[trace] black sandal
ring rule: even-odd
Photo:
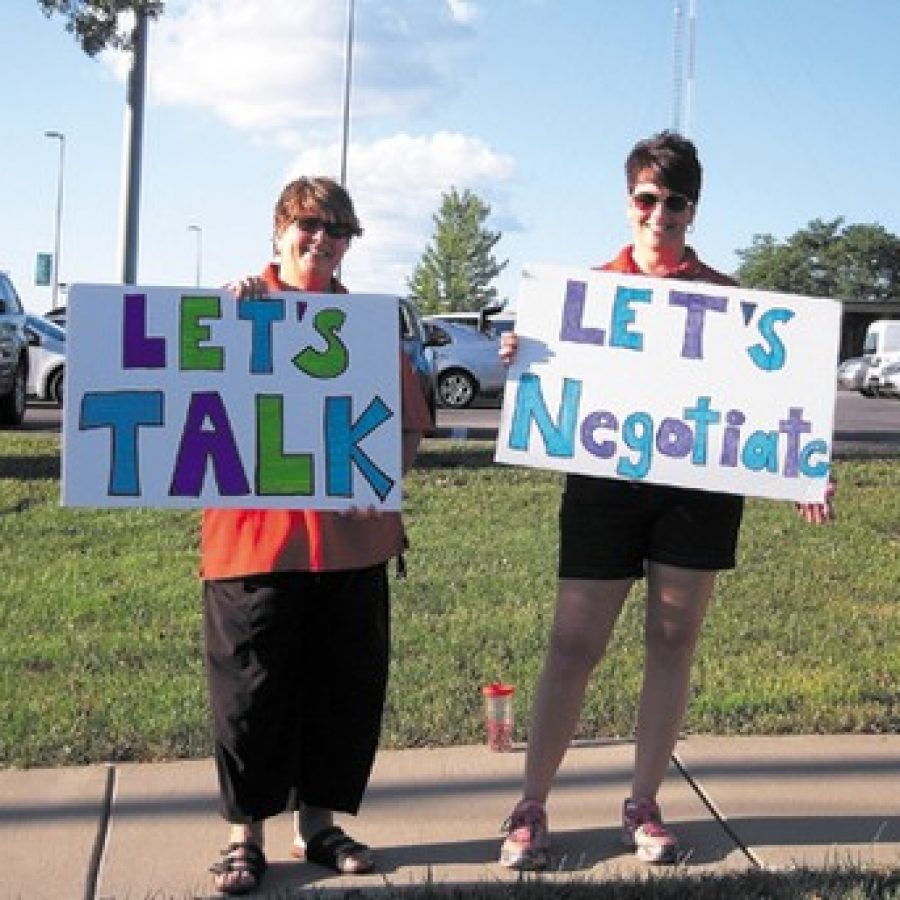
[[[328,868],[339,874],[365,874],[374,870],[374,861],[371,857],[371,851],[369,847],[356,841],[337,826],[331,826],[315,834],[306,844],[305,854],[306,860]]]
[[[250,841],[230,843],[222,852],[222,859],[208,870],[216,876],[215,881],[216,889],[222,894],[235,895],[249,893],[257,888],[267,867],[267,861],[260,847]],[[240,876],[232,881],[229,876]]]

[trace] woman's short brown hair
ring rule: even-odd
[[[638,142],[629,153],[625,165],[628,193],[632,193],[642,172],[649,170],[662,185],[671,191],[681,193],[694,203],[698,200],[702,181],[702,170],[695,145],[688,139],[673,131],[665,131]]]
[[[324,176],[304,177],[291,181],[282,190],[274,208],[274,231],[276,237],[288,226],[299,218],[317,211],[332,221],[350,226],[357,237],[364,233],[355,212],[352,201],[347,191],[333,179]]]

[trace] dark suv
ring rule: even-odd
[[[26,408],[28,365],[28,346],[25,328],[25,313],[20,299],[9,277],[0,271],[0,427],[16,427],[23,421]]]

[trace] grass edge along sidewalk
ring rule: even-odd
[[[353,888],[344,892],[304,890],[303,896],[315,900],[356,900],[363,896],[370,896],[379,900],[538,900],[549,897],[559,900],[650,900],[798,900],[897,900],[900,896],[900,875],[850,867],[837,866],[827,871],[800,869],[789,872],[754,872],[741,874],[692,876],[650,875],[646,878],[601,880],[575,879],[569,882],[547,882],[538,877],[527,877],[513,885],[489,884],[466,886],[423,885],[362,891]],[[288,900],[298,894],[263,894],[269,900]]]

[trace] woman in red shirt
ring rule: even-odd
[[[232,895],[256,889],[265,869],[263,820],[288,809],[296,812],[297,837],[291,853],[344,874],[367,872],[375,866],[370,850],[333,824],[333,811],[356,814],[370,774],[380,730],[389,663],[389,602],[387,562],[403,553],[405,538],[400,513],[368,511],[337,512],[281,509],[205,509],[201,537],[205,642],[221,812],[231,826],[230,843],[213,869],[217,890]],[[349,195],[329,178],[300,178],[284,187],[273,212],[277,262],[234,286],[237,296],[260,296],[269,291],[347,292],[334,275],[353,237],[362,233]],[[412,464],[421,435],[431,424],[429,409],[405,355],[401,352],[403,470]]]
[[[537,687],[529,732],[523,796],[509,817],[500,862],[515,869],[541,869],[549,863],[550,840],[545,807],[551,784],[576,727],[588,679],[603,655],[624,602],[636,580],[646,577],[645,663],[636,730],[635,762],[630,794],[623,804],[622,838],[647,863],[672,863],[678,859],[678,839],[664,823],[656,798],[671,757],[687,705],[692,657],[719,571],[733,568],[744,499],[740,496],[637,482],[568,474],[561,507],[559,575],[555,614],[547,657]],[[634,240],[601,270],[733,285],[735,281],[703,264],[685,241],[697,210],[702,172],[694,144],[677,134],[665,132],[636,144],[626,162],[628,213]],[[808,521],[821,522],[832,517],[829,503],[800,507]],[[505,336],[500,355],[511,361],[518,345],[515,336]]]

